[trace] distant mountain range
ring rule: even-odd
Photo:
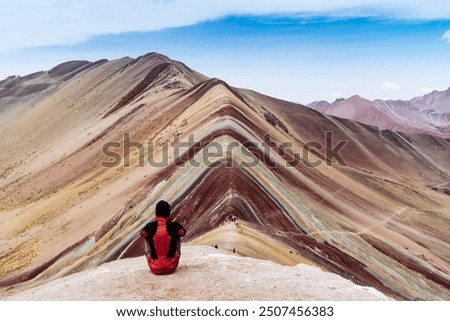
[[[105,279],[95,277],[97,286],[91,282],[93,274],[74,274],[96,268],[104,274],[107,262],[119,267],[130,267],[123,277],[148,290],[142,297],[136,291],[134,298],[152,299],[169,297],[146,269],[144,243],[139,231],[153,218],[156,203],[163,198],[171,204],[173,217],[188,230],[182,245],[182,261],[172,280],[182,279],[200,291],[203,299],[225,299],[220,289],[231,283],[232,294],[258,292],[263,287],[268,299],[279,300],[278,293],[288,293],[291,300],[310,300],[327,282],[313,281],[299,269],[250,269],[235,260],[214,264],[218,253],[203,251],[195,246],[217,247],[221,252],[294,266],[308,264],[347,279],[357,285],[371,286],[392,299],[423,300],[450,300],[450,157],[450,140],[434,135],[395,132],[328,115],[304,106],[278,99],[247,89],[236,88],[219,79],[209,78],[181,63],[155,52],[137,58],[125,57],[109,61],[68,61],[48,70],[21,77],[12,75],[0,83],[0,299],[72,274],[84,295],[91,290],[85,284],[102,291]],[[378,125],[395,126],[395,130],[405,130],[415,123],[418,129],[443,134],[448,123],[447,92],[435,93],[409,102],[372,102],[356,97],[322,106],[362,121],[383,121]],[[337,292],[340,299],[348,299],[349,292],[341,292],[342,282],[318,293]],[[32,299],[42,299],[42,292],[28,292]],[[60,280],[65,291],[75,295],[76,291]],[[304,296],[289,285],[303,285]],[[193,299],[198,297],[180,284],[180,288]],[[61,287],[50,287],[58,300]],[[141,257],[135,261],[110,262],[133,257]],[[202,262],[210,262],[216,269],[208,269]],[[287,276],[292,284],[278,283]],[[116,272],[110,274],[114,281],[118,280]],[[124,292],[116,286],[114,295]]]
[[[316,110],[330,115],[348,119],[375,126],[382,130],[386,129],[408,133],[412,133],[425,132],[430,134],[448,138],[450,137],[450,88],[445,91],[435,91],[420,97],[416,97],[410,100],[383,100],[379,99],[372,101],[363,98],[357,95],[351,97],[347,99],[338,99],[332,103],[325,101],[316,101],[309,104],[307,106]]]

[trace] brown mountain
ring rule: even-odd
[[[450,88],[445,91],[434,91],[431,93],[420,97],[416,97],[408,101],[400,100],[382,100],[378,99],[373,101],[367,100],[359,96],[353,96],[347,99],[339,99],[332,103],[325,101],[317,101],[307,105],[311,108],[330,115],[344,118],[375,126],[382,130],[386,129],[408,133],[418,133],[422,132],[446,138],[450,138]]]
[[[169,58],[153,53],[141,57],[95,62],[78,61],[65,63],[50,70],[23,77],[11,77],[0,82],[0,144],[3,152],[0,157],[0,216],[0,285],[5,296],[116,259],[142,255],[142,243],[137,233],[151,217],[156,202],[163,198],[171,203],[176,218],[189,230],[185,242],[190,245],[217,245],[221,250],[289,265],[306,263],[340,275],[359,284],[372,286],[392,297],[402,299],[450,299],[449,221],[450,205],[449,192],[450,140],[424,134],[402,134],[323,114],[303,106],[269,97],[252,91],[235,88],[218,79],[210,79]]]

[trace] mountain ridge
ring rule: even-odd
[[[134,242],[142,226],[151,218],[154,206],[160,198],[172,203],[174,216],[189,230],[185,242],[213,242],[226,249],[230,238],[246,233],[246,246],[239,250],[241,255],[267,259],[270,252],[286,253],[286,246],[299,254],[298,259],[307,260],[360,284],[372,286],[392,297],[403,299],[445,299],[450,297],[447,250],[448,229],[445,221],[450,202],[444,191],[449,175],[448,140],[424,134],[401,134],[326,115],[297,104],[280,100],[249,90],[235,88],[218,79],[210,79],[164,56],[149,54],[139,59],[123,58],[105,62],[79,72],[63,82],[55,82],[51,90],[20,96],[0,99],[0,113],[6,121],[0,122],[0,143],[9,152],[0,156],[2,225],[0,251],[1,287],[8,291],[19,291],[126,256],[142,256],[142,248]],[[237,220],[236,231],[224,233],[222,228],[230,216]],[[345,165],[338,162],[336,147],[340,141],[348,141],[341,151]],[[315,142],[308,154],[305,147]],[[123,105],[109,113],[122,100]],[[120,157],[120,162],[114,166],[115,157]],[[153,81],[144,81],[150,73]]]
[[[444,91],[434,91],[430,93],[407,100],[386,100],[378,99],[371,101],[355,95],[347,99],[341,98],[332,103],[325,101],[320,101],[312,102],[306,106],[331,115],[356,121],[375,126],[382,130],[387,130],[398,131],[408,133],[419,133],[421,132],[446,138],[450,138],[450,88]]]

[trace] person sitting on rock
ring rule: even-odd
[[[170,215],[171,209],[169,203],[163,201],[159,201],[156,206],[155,213],[156,217],[155,220],[147,224],[141,232],[141,236],[146,240],[146,255],[149,267],[152,272],[157,275],[173,273],[178,265],[180,257],[180,238],[186,234],[186,231],[180,223],[172,221],[172,217]]]

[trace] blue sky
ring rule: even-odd
[[[16,74],[21,75],[48,69],[63,61],[78,59],[96,60],[104,58],[113,59],[125,56],[136,57],[154,50],[186,64],[207,76],[220,78],[235,86],[253,89],[278,98],[304,103],[322,99],[332,101],[337,98],[357,94],[370,99],[408,99],[428,92],[434,89],[442,90],[450,87],[450,2],[431,0],[426,2],[410,0],[372,1],[337,0],[333,1],[269,1],[143,0],[111,0],[71,1],[43,0],[39,2],[16,0],[1,5],[0,36],[0,79]]]

